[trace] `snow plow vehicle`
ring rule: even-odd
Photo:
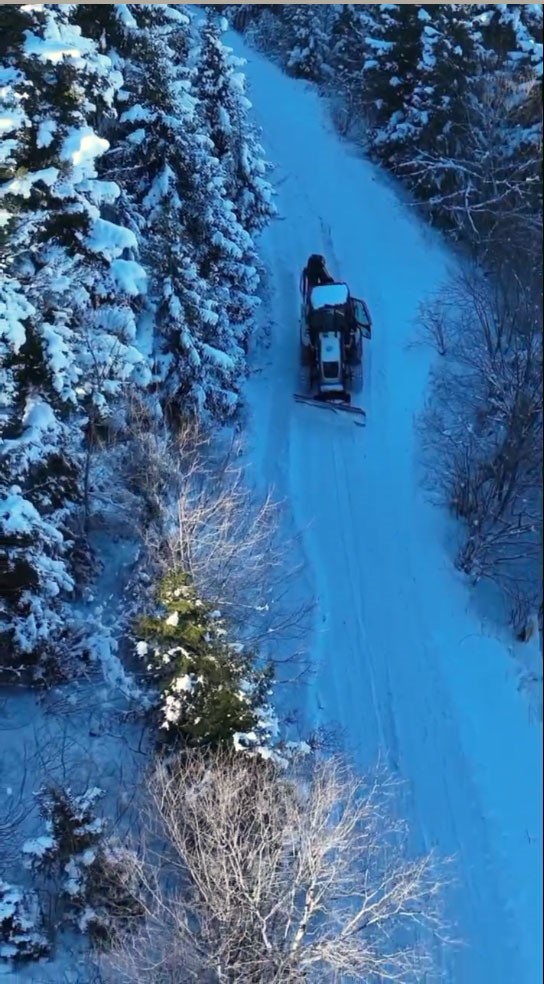
[[[349,412],[364,417],[366,411],[351,404],[351,394],[362,390],[363,376],[363,339],[371,339],[372,323],[368,308],[364,301],[351,297],[348,286],[344,283],[330,283],[312,287],[302,306],[300,332],[300,358],[307,394],[295,394],[295,401]]]

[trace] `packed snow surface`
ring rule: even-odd
[[[477,611],[469,587],[452,568],[451,529],[445,516],[428,504],[420,484],[414,419],[424,403],[432,354],[410,346],[419,304],[440,284],[453,262],[436,234],[422,224],[389,181],[330,130],[324,105],[309,87],[286,76],[235,37],[229,43],[246,58],[251,97],[267,155],[276,163],[281,219],[264,235],[263,252],[268,268],[268,317],[271,335],[270,362],[249,386],[253,432],[251,455],[255,474],[289,500],[304,544],[317,604],[313,650],[317,671],[308,691],[306,721],[339,722],[347,751],[361,769],[373,766],[380,756],[403,782],[403,811],[412,825],[414,850],[434,847],[441,855],[454,855],[457,883],[449,895],[449,916],[463,945],[442,949],[443,978],[452,984],[536,984],[542,976],[541,725],[531,715],[506,634],[502,640]],[[323,252],[332,273],[368,302],[374,323],[373,338],[365,347],[365,386],[360,400],[368,413],[367,428],[355,427],[351,419],[295,404],[300,273],[310,254]]]

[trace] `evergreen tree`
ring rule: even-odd
[[[366,30],[368,22],[368,15],[358,9],[356,4],[343,4],[339,15],[334,22],[331,36],[330,73],[330,83],[333,94],[341,98],[345,115],[344,132],[348,131],[352,123],[357,119],[361,120],[364,101],[364,82],[363,75],[367,58],[367,49]]]
[[[2,583],[2,647],[8,657],[2,662],[18,671],[51,657],[62,663],[64,634],[61,600],[74,586],[73,568],[78,521],[77,508],[81,501],[83,441],[95,424],[107,417],[127,380],[146,381],[145,365],[133,345],[135,326],[132,297],[139,292],[135,277],[144,273],[133,260],[123,258],[136,249],[136,238],[120,225],[102,218],[101,213],[119,193],[115,185],[98,180],[95,161],[109,146],[95,129],[112,119],[113,96],[121,81],[108,60],[72,21],[73,7],[60,5],[2,9],[1,51],[7,65],[9,83],[1,92],[6,102],[7,152],[4,158],[0,196],[5,233],[0,258],[5,275],[2,369],[9,387],[1,423],[2,455],[0,538],[6,583]]]
[[[0,878],[0,959],[12,961],[15,965],[24,963],[30,960],[39,960],[47,956],[51,948],[42,921],[42,915],[37,894],[9,884]]]
[[[458,4],[443,4],[432,8],[433,14],[418,14],[423,23],[421,56],[417,66],[417,78],[405,108],[406,128],[402,142],[396,149],[394,160],[416,189],[423,201],[438,203],[450,194],[456,185],[455,162],[462,158],[466,141],[466,106],[471,80],[478,72],[481,57],[477,36],[473,34],[470,9]],[[421,162],[428,159],[431,154],[437,165],[434,169],[420,166]]]
[[[142,640],[138,645],[138,651],[148,664],[148,669],[160,691],[158,711],[162,736],[170,743],[217,746],[247,739],[247,743],[267,744],[269,739],[270,711],[267,701],[272,675],[272,667],[257,669],[254,656],[239,645],[228,644],[226,628],[219,616],[200,600],[189,578],[180,571],[175,571],[165,577],[159,586],[157,599],[159,612],[156,616],[143,618],[138,626]]]
[[[221,160],[231,152],[234,132],[238,122],[239,102],[232,85],[233,70],[225,47],[222,43],[220,25],[216,18],[209,16],[202,30],[197,72],[195,80],[198,97],[203,109],[210,138],[213,144],[215,155]]]
[[[111,156],[114,175],[119,178],[135,212],[145,217],[148,254],[154,261],[153,293],[157,303],[160,354],[157,364],[166,381],[164,397],[183,411],[223,416],[235,411],[240,381],[244,373],[246,339],[256,307],[257,276],[255,250],[250,233],[262,227],[272,210],[265,166],[245,116],[246,107],[237,62],[223,46],[216,26],[210,22],[205,26],[196,64],[189,66],[189,52],[195,41],[188,18],[161,21],[165,8],[153,8],[151,25],[147,23],[148,13],[135,11],[138,63],[125,77],[130,104],[119,118],[124,135]],[[222,93],[218,111],[217,89]]]
[[[205,30],[182,9],[165,4],[93,5],[4,6],[0,12],[0,53],[5,66],[0,93],[3,140],[0,156],[0,367],[1,395],[0,560],[2,564],[0,625],[3,665],[40,674],[39,659],[55,655],[61,665],[69,643],[61,628],[70,622],[63,604],[75,587],[75,556],[85,556],[93,484],[91,461],[103,436],[122,433],[125,403],[132,387],[145,389],[151,380],[146,351],[154,354],[164,403],[174,400],[181,412],[220,418],[235,412],[245,367],[245,350],[256,307],[258,279],[254,235],[273,212],[267,169],[248,118],[240,66],[211,24]],[[152,339],[140,339],[142,306],[155,315]],[[217,90],[223,107],[217,112]]]
[[[186,413],[231,414],[237,404],[236,391],[243,369],[242,342],[255,306],[256,278],[252,240],[238,222],[227,189],[227,167],[219,159],[208,131],[211,109],[205,101],[199,101],[195,69],[187,67],[187,53],[192,41],[188,19],[158,22],[162,7],[138,17],[138,68],[129,74],[130,104],[119,119],[125,135],[113,154],[114,174],[119,174],[135,210],[145,217],[148,257],[161,258],[153,277],[162,355],[158,362],[166,378],[165,399],[173,401]]]
[[[271,167],[265,160],[253,126],[246,116],[251,105],[245,94],[245,79],[241,71],[245,60],[236,57],[222,42],[220,24],[210,17],[203,31],[195,78],[195,92],[207,123],[208,134],[212,142],[215,156],[222,162],[228,196],[233,203],[237,219],[244,230],[252,234],[261,230],[276,212],[272,202],[272,189],[266,178]]]
[[[310,5],[294,4],[284,8],[284,19],[287,31],[288,49],[286,53],[286,67],[290,74],[310,81],[317,82],[322,80],[329,47],[329,40],[325,32],[323,24],[323,14],[321,8]]]
[[[378,155],[391,164],[396,159],[397,149],[413,131],[407,119],[407,111],[418,80],[418,69],[422,54],[422,37],[425,21],[436,8],[426,5],[401,5],[389,4],[376,6],[373,18],[373,23],[369,23],[368,43],[369,55],[365,68],[366,101],[373,125],[372,146]]]

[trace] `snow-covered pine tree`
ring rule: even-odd
[[[480,155],[485,154],[484,147],[492,148],[494,173],[485,190],[485,196],[491,203],[499,194],[503,203],[501,219],[502,238],[516,243],[512,254],[522,257],[522,267],[536,263],[535,272],[540,270],[542,199],[541,157],[542,153],[542,65],[543,61],[542,34],[543,26],[542,4],[509,4],[488,6],[476,5],[478,27],[481,32],[484,51],[484,73],[482,79],[474,82],[473,116],[481,117],[481,124],[487,131],[480,145]],[[493,207],[491,213],[495,221],[497,209]]]
[[[412,126],[401,150],[400,167],[434,213],[481,247],[493,236],[494,244],[487,258],[515,233],[519,248],[527,257],[534,253],[535,241],[530,229],[537,226],[541,210],[540,150],[542,133],[540,83],[542,53],[539,45],[524,22],[525,7],[515,11],[505,8],[502,12],[489,6],[440,5],[424,30],[419,78],[408,103],[407,120]],[[399,158],[392,156],[392,163],[399,164]]]
[[[254,244],[251,237],[238,220],[234,203],[228,196],[227,181],[220,161],[214,156],[213,147],[207,136],[202,136],[199,143],[198,182],[195,191],[191,221],[194,234],[194,254],[199,275],[209,286],[214,322],[208,317],[201,340],[204,364],[210,381],[206,385],[209,391],[208,409],[221,415],[231,415],[237,407],[239,390],[245,369],[245,353],[248,337],[259,302],[256,296],[259,282]]]
[[[280,13],[278,5],[272,4],[247,4],[226,4],[208,5],[210,9],[215,9],[221,14],[227,17],[235,30],[243,32],[252,24],[259,20],[263,14],[269,14],[277,17]]]
[[[500,68],[507,65],[513,70],[530,66],[537,72],[542,63],[542,4],[475,4],[472,9],[472,16],[479,29],[486,54],[486,63],[488,67],[494,66]]]
[[[89,933],[94,942],[111,942],[117,932],[144,913],[135,899],[139,873],[130,850],[107,838],[107,822],[96,815],[96,803],[104,795],[101,789],[94,787],[75,795],[70,788],[43,787],[38,794],[39,810],[44,823],[44,832],[39,838],[25,842],[23,849],[26,867],[32,870],[40,888],[56,885],[57,923],[75,924],[81,932]]]
[[[221,20],[211,13],[201,31],[201,40],[196,77],[196,90],[203,109],[216,156],[221,160],[230,153],[239,107],[239,101],[232,85],[233,68],[229,61],[228,52],[221,40]]]

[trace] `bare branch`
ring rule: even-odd
[[[401,824],[391,820],[388,804],[393,787],[385,775],[361,781],[334,758],[309,771],[296,768],[288,777],[269,762],[226,753],[210,759],[192,753],[158,768],[150,785],[154,810],[149,820],[145,865],[147,922],[142,932],[131,937],[114,953],[110,964],[122,981],[157,981],[271,982],[336,981],[341,974],[352,980],[420,981],[431,965],[432,940],[443,931],[439,905],[444,880],[432,855],[410,860],[406,855],[406,834]]]

